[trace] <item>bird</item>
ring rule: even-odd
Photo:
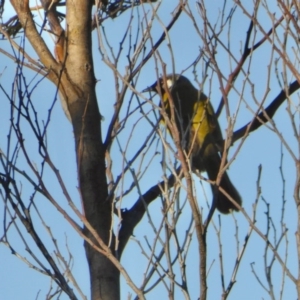
[[[222,148],[223,139],[221,129],[212,106],[207,96],[202,92],[195,88],[188,78],[179,74],[170,74],[160,78],[151,85],[142,91],[143,93],[148,92],[153,92],[161,96],[160,107],[161,115],[165,114],[170,120],[174,120],[178,130],[181,144],[186,153],[191,153],[191,167],[193,172],[206,172],[210,181],[215,182],[219,173],[221,162],[220,152]],[[226,171],[222,175],[219,185],[238,205],[237,207],[226,195],[222,193],[216,185],[211,185],[213,194],[213,201],[214,205],[221,213],[226,214],[239,210],[242,204],[241,196],[231,181]],[[163,120],[162,116],[162,123],[167,124]],[[172,106],[174,109],[172,113]]]

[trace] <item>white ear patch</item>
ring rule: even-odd
[[[173,85],[173,81],[171,79],[167,79],[166,84],[167,82],[167,87],[170,89],[172,86]]]

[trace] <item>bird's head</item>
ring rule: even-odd
[[[142,92],[153,92],[158,94],[160,93],[164,94],[167,90],[171,91],[178,88],[182,86],[191,85],[190,81],[184,76],[179,74],[170,74],[168,75],[160,78],[156,81],[150,86],[143,90]]]

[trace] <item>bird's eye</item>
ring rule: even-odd
[[[170,89],[172,87],[173,83],[174,82],[170,79],[169,79],[165,82],[167,83],[167,87]]]

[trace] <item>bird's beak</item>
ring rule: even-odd
[[[140,92],[144,93],[147,92],[151,92],[152,90],[152,88],[150,87],[148,87],[144,89]]]
[[[142,93],[149,92],[153,92],[157,93],[157,88],[156,90],[157,83],[155,82],[154,84],[148,87],[143,90],[142,89]]]

